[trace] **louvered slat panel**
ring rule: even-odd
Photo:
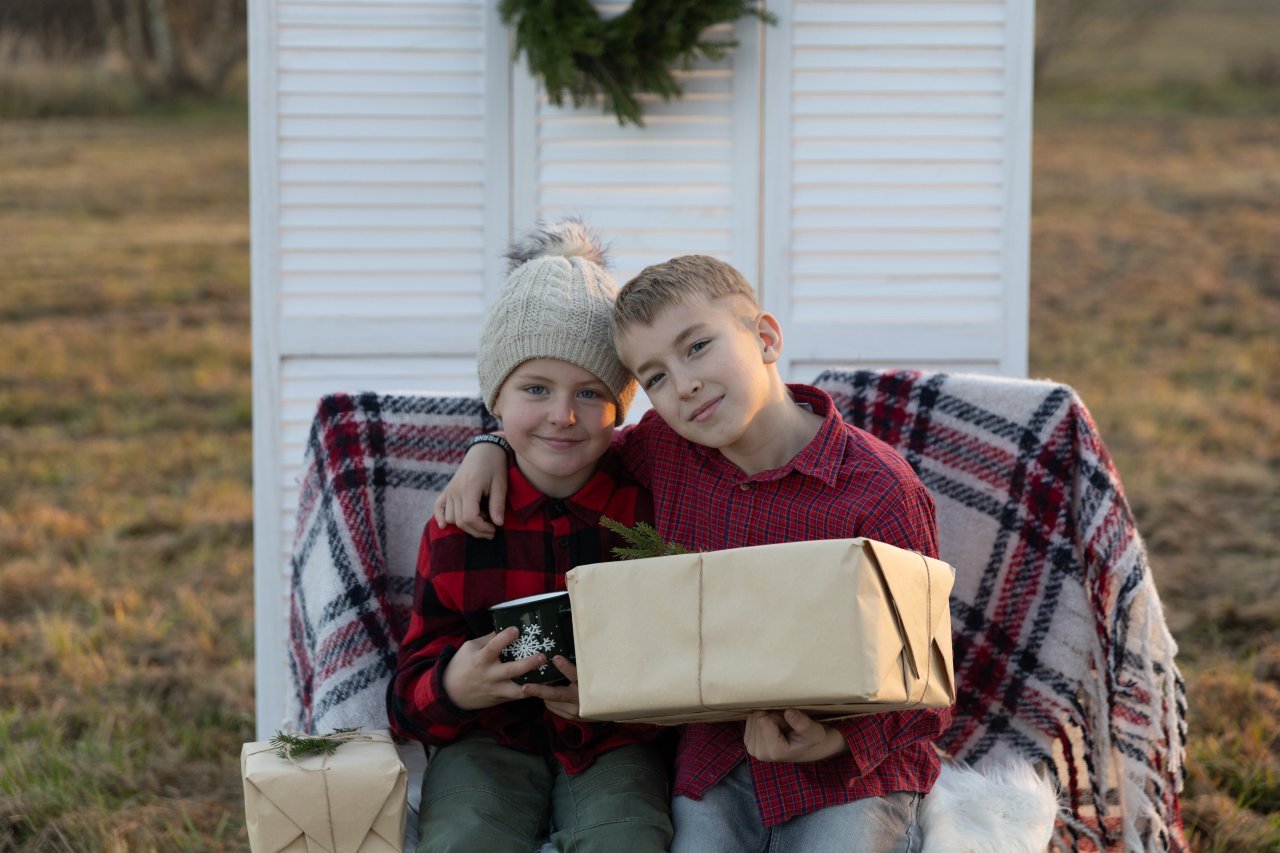
[[[279,105],[281,322],[285,324],[288,340],[323,333],[316,320],[368,322],[481,316],[486,263],[485,208],[485,6],[480,2],[419,2],[348,3],[314,2],[281,4],[279,11]],[[470,281],[471,297],[458,296],[459,277]],[[335,287],[335,280],[355,285],[349,292]]]
[[[297,162],[280,164],[281,191],[286,192],[297,186],[325,186],[339,192],[344,188],[363,185],[367,188],[392,186],[423,185],[446,187],[453,191],[462,186],[472,188],[483,181],[485,164],[482,159],[461,163],[439,162]]]
[[[535,218],[550,219],[577,214],[600,231],[609,244],[613,273],[621,284],[645,266],[680,254],[707,253],[738,262],[753,262],[754,258],[742,258],[741,246],[749,242],[743,234],[742,211],[754,207],[756,176],[737,159],[743,142],[756,135],[742,132],[743,107],[756,99],[737,96],[734,89],[752,80],[735,79],[735,63],[751,67],[755,60],[748,45],[719,62],[698,62],[693,69],[677,73],[685,97],[665,102],[655,97],[642,97],[645,127],[621,126],[612,114],[603,114],[599,106],[551,105],[538,84],[529,88],[536,101],[524,128],[528,145],[537,153],[528,159],[532,174],[522,175],[517,161],[516,226],[519,231]],[[626,4],[596,4],[606,16],[618,13]],[[731,37],[735,30],[726,24],[710,31],[715,37]],[[517,124],[515,150],[522,148],[521,127]]]
[[[1000,357],[997,346],[973,347],[975,330],[1001,343],[1003,286],[1008,220],[1004,193],[1010,130],[1006,123],[1005,3],[999,2],[916,3],[798,2],[792,4],[789,33],[792,65],[789,112],[790,182],[787,189],[791,241],[783,263],[791,286],[786,294],[771,294],[771,306],[784,312],[784,328],[804,342],[791,367],[899,358],[907,365],[961,361],[972,367]]]
[[[483,118],[442,115],[409,117],[400,114],[382,115],[358,115],[286,117],[282,122],[281,138],[285,140],[338,140],[342,142],[371,140],[408,141],[415,143],[432,140],[472,142],[483,133]]]
[[[851,371],[864,369],[879,370],[899,369],[903,366],[900,359],[868,358],[863,360],[793,361],[790,366],[790,373],[787,380],[791,382],[809,383],[825,370]],[[912,363],[912,368],[929,372],[969,373],[990,375],[998,373],[993,362],[960,358],[943,360],[919,360]]]
[[[917,48],[899,46],[892,47],[867,46],[858,50],[821,47],[807,47],[793,58],[793,70],[797,73],[813,70],[824,71],[843,70],[912,71],[932,66],[942,75],[966,71],[985,70],[1001,71],[1005,67],[1004,46],[962,47],[933,46]]]
[[[481,248],[481,243],[472,232],[424,226],[420,229],[386,227],[375,230],[355,230],[347,228],[317,229],[302,229],[283,235],[282,247],[288,250],[375,252],[450,250],[469,247],[469,243]]]
[[[886,25],[901,28],[906,25],[944,26],[974,24],[1002,24],[1004,17],[1001,5],[983,2],[947,2],[940,3],[918,2],[831,2],[795,3],[792,19],[797,26],[814,25],[826,28],[835,25]]]
[[[311,0],[311,2],[282,2],[277,4],[277,22],[283,25],[299,28],[336,27],[340,28],[423,27],[424,11],[432,25],[442,28],[467,28],[473,25],[475,17],[474,2],[432,2],[428,0],[403,0],[399,2],[352,2],[348,0]]]
[[[821,47],[841,49],[869,48],[880,49],[899,47],[941,47],[945,48],[988,47],[1001,47],[1004,43],[1002,28],[999,23],[964,25],[939,25],[934,23],[902,26],[860,22],[816,22],[794,26],[796,47]],[[905,12],[910,10],[912,4],[904,2],[898,8]],[[798,1],[794,7],[799,9],[809,5]]]
[[[271,189],[255,194],[255,237],[269,243],[271,252],[255,253],[255,310],[263,320],[254,345],[272,361],[264,368],[255,356],[255,415],[271,425],[255,431],[255,473],[262,560],[277,561],[278,570],[259,578],[259,729],[276,727],[281,709],[283,618],[287,614],[288,562],[305,441],[318,398],[335,390],[417,390],[475,392],[473,356],[489,280],[498,278],[498,248],[505,242],[509,197],[505,188],[508,87],[506,37],[490,0],[250,0],[256,29],[255,68],[267,70],[268,90],[255,90],[256,107],[254,137],[259,152],[270,152],[264,175]]]
[[[281,69],[279,91],[283,104],[289,96],[305,94],[321,97],[351,94],[400,95],[458,95],[481,96],[484,91],[484,80],[482,75],[468,70],[458,71],[448,75],[434,74],[430,72],[385,74],[354,73],[346,71],[308,69],[304,71],[291,72]]]
[[[411,92],[351,95],[340,93],[319,94],[303,93],[281,95],[279,105],[280,114],[296,121],[302,119],[333,118],[349,120],[355,118],[450,118],[461,119],[482,118],[484,105],[475,94]]]
[[[324,319],[362,323],[442,316],[477,327],[483,304],[485,264],[485,175],[484,146],[485,7],[483,3],[400,3],[340,4],[319,0],[280,5],[278,23],[280,207],[279,222],[280,315],[286,340],[306,336],[306,327],[289,326]],[[458,297],[460,274],[476,296]]]

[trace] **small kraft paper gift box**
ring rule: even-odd
[[[952,705],[955,700],[949,598],[955,572],[947,563],[873,540],[858,538],[788,543],[579,566],[568,573],[577,661],[580,715],[594,720],[663,723],[744,719],[753,710],[796,708],[823,717]]]
[[[399,853],[403,851],[407,803],[407,773],[388,730],[365,730],[334,735],[342,741],[331,753],[280,758],[272,741],[244,743],[241,760],[250,848],[255,853]]]

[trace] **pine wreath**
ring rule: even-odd
[[[626,11],[607,21],[601,18],[590,0],[502,0],[500,10],[503,21],[516,31],[516,54],[525,53],[534,72],[541,77],[551,102],[561,106],[567,93],[577,107],[601,97],[623,125],[630,122],[643,127],[642,110],[637,95],[644,93],[657,94],[667,101],[684,93],[671,72],[676,65],[687,71],[699,55],[718,61],[737,45],[737,40],[704,38],[707,28],[748,15],[773,24],[777,19],[750,0],[635,0]]]

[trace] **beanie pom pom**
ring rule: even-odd
[[[521,239],[514,243],[507,253],[509,274],[527,262],[547,257],[580,257],[604,269],[608,268],[608,258],[604,247],[580,219],[568,218],[552,223],[538,222],[534,228]]]

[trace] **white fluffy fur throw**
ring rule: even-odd
[[[1054,783],[1040,774],[1025,760],[1013,759],[976,769],[944,760],[941,774],[935,786],[922,803],[920,818],[924,836],[923,853],[1043,853],[1050,844],[1059,807],[1058,795]]]

